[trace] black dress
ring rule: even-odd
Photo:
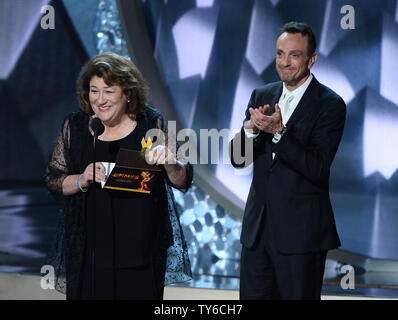
[[[90,188],[88,192],[87,211],[87,234],[82,289],[82,299],[161,299],[163,291],[157,283],[152,262],[152,252],[154,235],[157,229],[156,205],[154,191],[149,195],[140,193],[102,189],[100,184],[96,183],[94,188]],[[140,121],[134,130],[124,138],[114,141],[106,141],[98,140],[96,146],[96,161],[107,162],[116,162],[116,157],[120,148],[136,150],[141,151],[141,140],[145,135],[145,129]],[[94,261],[94,274],[92,271]]]
[[[55,289],[67,295],[67,299],[114,299],[161,299],[164,285],[191,280],[191,271],[187,247],[179,220],[178,208],[173,194],[172,185],[165,174],[160,175],[156,190],[149,196],[130,192],[102,190],[98,184],[91,185],[87,193],[79,192],[69,196],[63,196],[62,183],[68,175],[81,174],[92,161],[93,145],[93,137],[88,129],[90,125],[90,116],[80,110],[71,113],[66,117],[51,153],[45,175],[46,186],[55,198],[63,202],[62,210],[60,210],[55,242],[46,263],[53,266],[55,271]],[[164,119],[160,112],[148,105],[137,117],[137,126],[126,138],[109,142],[97,141],[97,159],[101,161],[114,162],[119,148],[124,148],[140,150],[142,137],[151,129],[158,129],[167,134],[167,127]],[[186,169],[185,190],[191,185],[193,174],[192,167],[177,150],[177,159],[183,162]],[[91,291],[92,287],[91,267],[93,235],[95,239],[95,249],[94,296]]]

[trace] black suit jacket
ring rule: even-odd
[[[329,194],[329,184],[330,168],[341,139],[345,122],[346,106],[341,97],[325,86],[319,83],[314,77],[286,125],[288,130],[277,144],[272,143],[272,135],[262,131],[254,140],[253,169],[253,178],[245,209],[242,228],[241,243],[248,248],[252,247],[260,228],[264,228],[263,214],[271,228],[276,249],[281,253],[296,254],[327,250],[341,246],[337,232]],[[270,115],[274,112],[274,106],[278,101],[282,92],[282,82],[277,82],[255,89],[247,106],[255,108],[267,104],[271,105]],[[233,144],[239,137],[243,142],[240,147],[243,156],[244,146],[248,141],[242,126],[241,130],[230,143],[231,163],[238,169],[242,164],[234,162],[233,150],[239,146]],[[245,121],[251,117],[247,108]],[[272,153],[277,155],[272,160]]]

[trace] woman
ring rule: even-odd
[[[146,86],[140,73],[131,61],[113,53],[105,53],[94,58],[83,67],[77,83],[81,110],[70,114],[66,119],[58,137],[45,174],[45,180],[48,188],[53,194],[63,196],[65,203],[60,224],[58,229],[55,253],[49,263],[55,267],[57,278],[56,289],[67,293],[67,299],[162,299],[164,284],[189,280],[191,275],[187,249],[179,222],[171,186],[186,190],[192,182],[192,168],[190,164],[181,162],[165,145],[158,146],[151,151],[148,161],[162,166],[163,171],[156,189],[149,195],[131,192],[102,189],[100,183],[106,180],[105,169],[101,162],[114,162],[120,148],[140,151],[142,138],[146,136],[148,130],[156,128],[166,133],[165,122],[160,112],[146,105]],[[98,138],[96,145],[96,174],[93,178],[93,134],[89,125],[94,118],[99,118],[104,126],[104,131]]]

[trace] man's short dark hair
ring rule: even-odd
[[[282,27],[280,35],[285,32],[295,34],[299,33],[303,36],[307,36],[308,38],[308,44],[307,53],[309,57],[313,55],[315,53],[316,47],[316,39],[315,34],[311,27],[308,25],[304,23],[300,22],[289,22]]]

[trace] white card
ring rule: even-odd
[[[106,172],[106,177],[108,178],[110,174],[115,166],[115,163],[103,162],[101,163],[104,165]],[[101,187],[103,188],[106,182],[105,180],[105,182],[101,182]]]

